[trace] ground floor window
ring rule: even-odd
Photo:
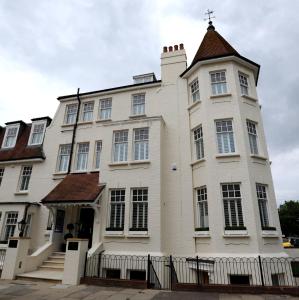
[[[146,279],[146,271],[144,270],[129,270],[129,279],[132,280],[138,280],[145,281]]]
[[[280,273],[281,274],[271,274],[272,285],[275,286],[281,286],[285,285],[284,274]]]
[[[55,227],[55,232],[61,232],[59,233],[63,232],[64,224],[65,211],[63,210],[57,210],[56,214]]]
[[[18,217],[18,212],[12,211],[14,212],[7,212],[6,215],[5,219],[4,228],[2,236],[2,241],[8,241],[9,238],[14,236],[15,231],[17,223]]]
[[[119,269],[106,269],[106,278],[111,279],[120,279],[121,270]]]
[[[237,285],[250,285],[250,280],[249,275],[230,275],[230,284]]]
[[[31,228],[32,218],[32,214],[28,214],[27,216],[26,223],[23,236],[26,237],[30,237],[31,235]]]

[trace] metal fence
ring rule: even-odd
[[[205,285],[238,285],[261,286],[299,286],[299,258],[241,257],[236,258],[230,257],[184,257],[162,256],[145,256],[123,255],[98,254],[90,257],[86,258],[85,271],[85,277],[102,279],[139,280],[147,282],[148,288],[163,289],[174,289],[178,284]]]
[[[6,249],[0,249],[0,274],[1,272],[2,271],[5,258],[6,253]]]

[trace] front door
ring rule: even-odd
[[[79,227],[78,238],[84,238],[89,240],[88,247],[90,248],[92,244],[93,225],[94,221],[94,210],[91,208],[81,208],[80,211],[79,223],[80,225]]]

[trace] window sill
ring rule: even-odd
[[[152,163],[148,160],[135,160],[137,161],[132,161],[131,160],[130,165],[145,164],[149,164]]]
[[[141,114],[137,115],[132,115],[128,117],[131,119],[145,118],[146,116],[146,114]]]
[[[17,191],[19,192],[15,192],[14,195],[27,195],[30,193],[27,191]]]
[[[194,233],[194,237],[197,238],[210,238],[210,234],[209,230],[204,230],[206,231],[195,231]]]
[[[198,160],[197,160],[191,163],[191,164],[189,165],[194,166],[201,163],[205,162],[205,158],[203,158]]]
[[[95,121],[97,123],[101,123],[110,122],[113,120],[110,118],[108,119],[99,119]]]
[[[247,238],[249,237],[248,232],[247,230],[225,230],[223,236],[224,237],[242,237]]]
[[[236,153],[226,153],[224,154],[218,154],[214,157],[219,158],[221,159],[222,158],[240,157],[240,154]]]
[[[240,96],[246,99],[250,100],[254,102],[255,102],[259,101],[255,98],[249,96],[245,94],[243,94]]]
[[[76,124],[78,125],[88,125],[93,124],[93,121],[81,121]]]
[[[130,230],[128,235],[126,236],[129,238],[149,238],[149,236],[148,231],[138,231]]]
[[[125,166],[129,165],[128,161],[123,161],[125,162],[112,162],[107,165],[110,167],[121,166]]]
[[[258,155],[252,154],[251,153],[250,157],[262,160],[267,161],[268,159],[266,157]]]
[[[276,228],[275,230],[262,230],[262,237],[265,238],[278,238],[279,236],[277,230],[276,232]]]
[[[209,97],[212,99],[220,98],[225,97],[229,97],[233,95],[230,93],[226,93],[226,94],[212,95]]]
[[[191,110],[195,107],[199,105],[201,102],[201,100],[198,100],[196,101],[190,105],[190,106],[186,109]]]
[[[122,231],[105,231],[104,237],[125,237],[124,234],[124,232]]]
[[[62,124],[61,127],[67,127],[65,128],[69,127],[72,127],[76,124],[73,123],[71,124]]]

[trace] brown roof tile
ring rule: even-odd
[[[68,202],[87,202],[94,201],[101,192],[105,187],[104,185],[99,186],[99,172],[95,172],[91,173],[68,174],[47,196],[40,201],[45,204],[47,203]]]
[[[217,32],[212,24],[210,24],[206,33],[193,60],[192,65],[201,60],[208,59],[215,57],[218,57],[232,55],[239,55],[239,54],[221,35]]]
[[[34,146],[28,146],[28,141],[30,134],[31,128],[31,124],[26,124],[21,121],[18,135],[16,144],[14,148],[4,149],[0,149],[0,161],[8,161],[25,159],[40,158],[44,159],[45,157],[43,150],[42,145]],[[0,148],[2,143],[5,133],[5,128],[0,129]]]

